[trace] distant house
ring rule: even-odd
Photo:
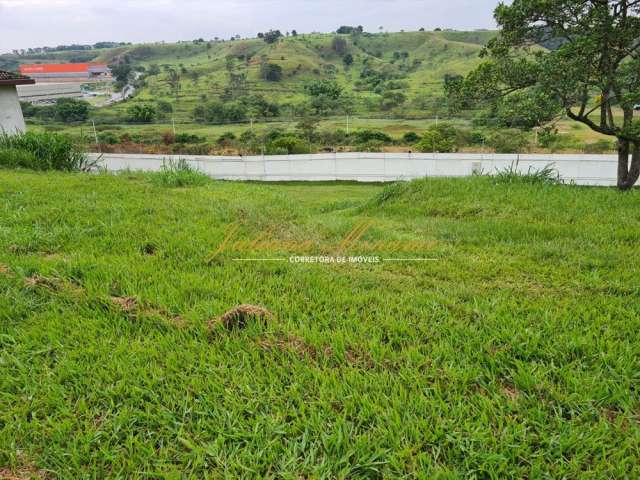
[[[92,63],[67,63],[65,64],[24,64],[20,65],[20,73],[24,75],[28,75],[39,83],[54,82],[52,83],[68,82],[83,83],[101,81],[111,81],[113,78],[110,70],[106,64]]]
[[[26,76],[5,71],[0,70],[0,133],[4,133],[13,134],[17,132],[24,132],[26,128],[22,112],[16,87],[19,85],[26,85],[35,84],[34,80]]]

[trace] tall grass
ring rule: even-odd
[[[537,170],[531,167],[525,172],[519,171],[517,162],[503,169],[497,169],[496,173],[494,176],[496,183],[505,184],[533,184],[554,185],[561,184],[562,180],[560,179],[559,172],[555,169],[550,164],[541,169]]]
[[[0,166],[12,168],[27,168],[37,170],[87,171],[96,166],[88,158],[76,143],[67,135],[46,132],[44,133],[27,132],[22,134],[10,135],[4,133],[0,134]]]
[[[174,188],[181,188],[195,186],[201,186],[205,184],[209,181],[209,177],[203,173],[193,168],[182,158],[177,161],[172,161],[164,162],[161,171],[152,174],[151,178],[153,183],[158,186]]]

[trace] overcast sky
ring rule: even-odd
[[[492,13],[499,0],[106,0],[0,0],[0,52],[31,47],[104,41],[142,42],[188,40],[201,37],[211,39],[217,36],[227,38],[233,35],[255,36],[257,32],[275,28],[285,32],[295,28],[298,32],[333,31],[341,25],[364,25],[367,31],[377,31],[381,25],[388,31],[427,29],[439,27],[466,30],[495,27]]]

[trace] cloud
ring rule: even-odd
[[[92,0],[0,0],[0,51],[40,46],[76,43],[91,43],[104,40],[139,42],[187,40],[202,37],[207,39],[217,37],[227,38],[237,34],[254,37],[257,32],[277,27],[283,31],[295,29],[301,32],[320,31],[331,31],[344,24],[364,25],[367,30],[376,32],[381,25],[390,31],[442,27],[463,29],[490,28],[494,26],[492,12],[498,0],[364,0],[178,0],[114,0],[107,2]]]

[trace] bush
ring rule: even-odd
[[[362,130],[355,133],[356,142],[359,144],[365,144],[369,142],[374,141],[380,142],[383,144],[389,144],[393,142],[393,140],[390,136],[383,132],[370,130]]]
[[[90,104],[86,101],[73,98],[65,98],[57,100],[54,110],[56,119],[62,122],[80,122],[85,121],[88,117]]]
[[[278,82],[282,80],[283,74],[283,70],[281,66],[276,64],[267,63],[263,63],[260,70],[261,78],[267,81],[274,82]]]
[[[417,133],[413,132],[407,132],[407,133],[403,135],[402,140],[407,144],[412,144],[416,143],[421,140],[421,138]]]
[[[421,141],[416,146],[418,151],[426,153],[436,152],[439,153],[449,153],[457,151],[460,133],[455,127],[447,124],[440,124],[432,126],[424,133]]]
[[[34,159],[31,168],[38,170],[87,171],[95,165],[88,161],[86,156],[72,140],[69,136],[61,134],[28,132],[14,135],[0,134],[0,150],[19,150],[32,155]]]
[[[138,123],[149,123],[153,121],[156,116],[156,111],[154,106],[150,104],[142,104],[138,105],[134,105],[128,109],[127,113],[130,121]]]
[[[166,131],[161,134],[162,142],[166,145],[171,145],[175,143],[176,141],[176,135],[171,131]]]
[[[37,169],[37,159],[34,154],[25,150],[13,148],[4,148],[0,150],[0,167],[11,168],[18,168]]]
[[[233,121],[241,121],[246,119],[247,115],[247,107],[239,102],[230,102],[222,103],[217,101],[213,101],[202,105],[198,105],[193,112],[194,119],[199,122],[218,123]]]
[[[197,144],[187,144],[189,145],[182,144],[178,144],[174,145],[174,152],[183,154],[187,155],[202,156],[209,155],[211,149],[209,145],[204,143]]]
[[[231,144],[236,138],[235,134],[232,132],[224,132],[223,134],[219,136],[216,142],[218,145],[227,147],[231,145]]]
[[[493,147],[497,153],[521,153],[528,150],[529,142],[526,136],[521,130],[509,129],[507,130],[500,130],[493,133],[489,136],[488,141],[489,146]]]
[[[157,111],[165,114],[174,112],[173,111],[173,107],[171,103],[167,101],[163,100],[158,100],[157,102],[156,100]]]
[[[114,145],[119,143],[120,141],[119,137],[113,132],[109,131],[103,131],[98,134],[98,142],[101,144],[110,145]]]
[[[296,137],[290,136],[284,136],[270,142],[267,146],[267,153],[271,155],[286,154],[303,154],[310,153],[310,148],[306,143]]]
[[[209,181],[209,177],[203,173],[192,168],[183,158],[176,162],[170,161],[163,164],[161,171],[151,174],[152,183],[158,186],[173,188],[181,188],[195,186],[201,186],[205,184]]]
[[[175,135],[175,143],[185,144],[189,143],[193,143],[195,144],[199,143],[203,143],[207,140],[203,137],[193,134],[180,133]]]
[[[356,145],[357,150],[361,152],[383,152],[384,146],[385,146],[385,142],[378,140],[370,140],[370,141]]]

